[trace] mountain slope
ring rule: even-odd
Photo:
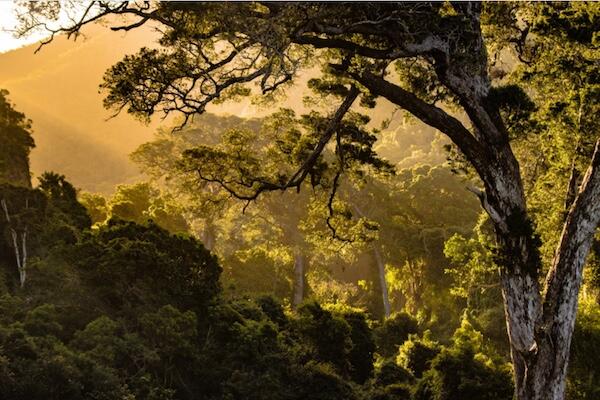
[[[152,45],[154,34],[150,29],[142,29],[126,34],[112,32],[102,27],[92,27],[86,31],[88,38],[73,42],[61,37],[34,55],[35,45],[0,54],[0,87],[10,90],[10,100],[33,121],[34,135],[37,146],[31,156],[33,174],[39,174],[45,170],[53,170],[65,174],[76,186],[93,191],[109,192],[116,183],[130,181],[139,173],[128,159],[128,154],[140,144],[151,138],[157,122],[146,127],[125,113],[109,120],[110,112],[102,108],[102,95],[97,91],[104,71],[127,53],[132,53],[144,45]]]

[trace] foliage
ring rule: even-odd
[[[378,350],[380,355],[385,358],[395,357],[397,355],[399,346],[403,344],[408,339],[410,335],[419,333],[419,329],[417,321],[412,317],[406,313],[396,313],[384,320],[384,321],[375,331]]]
[[[440,344],[431,338],[431,332],[425,331],[422,337],[414,334],[410,335],[407,341],[402,344],[399,349],[397,359],[397,363],[404,368],[410,371],[415,377],[420,378],[430,367],[432,361],[441,350]]]
[[[221,270],[215,258],[211,255],[193,238],[172,235],[155,224],[137,225],[136,223],[113,219],[95,232],[90,232],[72,249],[68,250],[69,261],[82,271],[82,279],[92,290],[104,309],[117,311],[132,312],[171,303],[185,309],[205,306],[219,291],[218,278]]]
[[[504,399],[509,400],[513,398],[512,374],[509,365],[495,361],[484,353],[481,334],[474,330],[470,323],[464,318],[461,326],[455,333],[452,346],[443,349],[431,362],[429,370],[424,373],[416,388],[414,399],[419,400],[435,400],[469,398],[486,399]]]
[[[569,379],[567,390],[567,395],[569,399],[580,400],[597,398],[600,394],[600,387],[597,376],[598,372],[597,366],[600,359],[600,307],[597,303],[586,299],[580,304],[580,308],[577,319],[574,334],[573,344],[571,348]]]
[[[32,136],[32,130],[31,121],[26,118],[24,114],[15,110],[13,105],[8,99],[8,91],[0,88],[0,141],[2,145],[0,152],[0,183],[9,183],[27,187],[31,186],[29,163],[29,155],[31,150],[35,145]]]
[[[105,222],[108,216],[107,204],[106,200],[102,195],[84,192],[79,195],[78,200],[86,209],[91,219],[93,225]]]
[[[104,364],[123,394],[147,398],[186,398],[200,392],[208,398],[355,398],[364,390],[375,398],[408,397],[413,379],[419,379],[414,393],[418,399],[511,398],[510,372],[466,318],[445,347],[462,307],[489,339],[491,328],[498,332],[499,291],[494,286],[501,266],[506,291],[528,278],[529,296],[514,295],[505,299],[510,334],[521,328],[509,317],[543,308],[542,319],[529,319],[528,344],[511,342],[516,373],[549,357],[530,358],[519,355],[534,348],[545,355],[569,349],[571,326],[559,335],[565,303],[575,311],[580,274],[576,267],[548,275],[556,290],[538,291],[538,273],[552,267],[558,237],[579,239],[561,228],[576,196],[598,132],[598,6],[589,4],[403,3],[366,5],[267,3],[102,3],[64,32],[77,35],[83,24],[114,13],[135,18],[115,30],[132,30],[150,21],[161,25],[159,45],[125,57],[104,75],[105,105],[147,120],[157,112],[183,114],[182,127],[209,105],[254,95],[254,81],[264,102],[273,104],[303,69],[321,67],[319,76],[308,81],[313,109],[302,115],[283,108],[261,122],[241,123],[191,144],[160,139],[135,154],[157,178],[178,180],[174,196],[201,199],[203,241],[212,249],[216,230],[229,241],[219,249],[229,272],[246,292],[269,289],[284,298],[292,275],[283,266],[308,253],[313,264],[332,262],[330,245],[317,245],[314,215],[327,211],[326,227],[343,243],[369,243],[374,254],[381,251],[388,262],[388,275],[379,261],[382,292],[388,277],[394,306],[418,316],[422,328],[433,328],[420,336],[411,332],[411,318],[397,317],[378,328],[376,346],[367,316],[355,310],[339,310],[310,301],[288,315],[272,301],[255,302],[219,291],[217,260],[191,238],[170,235],[145,219],[181,218],[160,223],[172,231],[188,228],[174,203],[153,203],[158,192],[147,184],[119,188],[107,206],[107,216],[121,216],[131,222],[110,220],[94,232],[81,232],[87,227],[71,187],[52,174],[41,185],[50,210],[65,214],[70,235],[57,223],[61,248],[40,255],[39,271],[56,269],[57,276],[72,278],[84,302],[69,305],[102,319],[90,332],[107,330],[128,345],[124,364]],[[374,151],[378,133],[363,112],[376,106],[379,95],[449,136],[451,168],[421,165],[400,170],[392,179],[392,166]],[[20,315],[10,311],[6,338],[23,337],[36,357],[46,351],[59,354],[41,374],[27,362],[14,374],[38,377],[53,397],[77,397],[77,368],[64,367],[71,342],[63,341],[83,326],[62,326],[53,304],[39,306]],[[596,314],[590,310],[578,324],[574,353],[577,366],[569,387],[575,396],[593,396],[595,389],[580,350],[595,342]],[[462,172],[478,195],[494,226],[494,239],[481,218],[472,235],[477,205],[450,171]],[[309,194],[296,209],[288,197],[273,204],[264,194],[293,188]],[[508,49],[520,61],[504,72],[493,60]],[[244,201],[243,211],[260,198],[250,220],[228,198]],[[180,188],[191,181],[205,192],[194,197]],[[39,396],[34,385],[14,389],[16,395]],[[573,282],[571,296],[559,304],[555,299]],[[0,361],[4,383],[12,373],[8,362]],[[374,352],[383,357],[372,381]],[[38,14],[54,10],[59,4],[39,5]],[[518,395],[531,376],[516,380]],[[101,200],[89,204],[100,219]],[[38,343],[41,331],[53,333],[48,341]],[[587,242],[565,242],[587,251]],[[388,364],[398,348],[397,369]],[[385,387],[371,387],[378,379]],[[566,193],[565,202],[555,194]]]
[[[68,218],[62,222],[79,230],[91,227],[91,220],[84,206],[78,202],[76,189],[66,180],[65,176],[50,172],[44,172],[39,179],[39,189],[46,194],[49,199],[49,204],[50,212]]]

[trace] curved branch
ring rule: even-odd
[[[409,57],[409,53],[396,48],[380,49],[364,46],[358,44],[348,40],[331,38],[323,38],[315,36],[301,35],[294,38],[294,43],[304,45],[310,45],[319,49],[336,49],[345,50],[355,54],[374,59],[384,59],[388,60],[400,57]]]
[[[299,191],[302,184],[315,165],[319,157],[322,153],[326,145],[331,139],[334,133],[338,128],[344,117],[358,96],[360,91],[353,85],[347,96],[330,119],[329,123],[309,156],[288,181],[282,184],[278,183],[270,182],[264,179],[254,178],[250,177],[249,181],[245,182],[241,181],[230,182],[222,178],[207,176],[203,175],[201,170],[196,170],[200,179],[207,182],[217,183],[233,197],[239,200],[250,201],[256,200],[263,193],[269,191],[284,191],[290,188],[295,187]],[[254,188],[252,192],[248,193],[243,193],[236,189],[235,185],[243,186],[250,189]]]
[[[361,74],[350,72],[349,75],[368,89],[372,94],[383,97],[412,114],[425,123],[437,129],[451,139],[479,172],[484,171],[484,165],[485,149],[464,125],[457,119],[440,108],[426,102],[407,90],[384,79],[376,76],[369,72],[365,72]]]
[[[316,162],[319,156],[322,152],[325,146],[330,140],[333,134],[341,122],[344,116],[349,110],[351,106],[361,92],[353,85],[348,94],[334,115],[325,131],[311,154],[304,163],[292,177],[285,186],[287,187],[297,186],[299,190],[299,185],[306,177]]]

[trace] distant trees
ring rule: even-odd
[[[311,295],[308,281],[324,287],[315,287],[321,296],[327,291],[326,301],[335,301],[336,294],[331,289],[335,282],[325,285],[325,271],[348,269],[374,269],[375,281],[367,290],[386,300],[386,280],[393,280],[394,309],[409,307],[412,311],[434,305],[422,291],[443,291],[445,261],[442,252],[444,240],[457,231],[468,234],[477,217],[477,201],[469,196],[462,183],[448,168],[422,166],[399,171],[394,176],[389,165],[382,164],[377,176],[367,176],[359,171],[350,179],[340,180],[340,189],[333,205],[337,211],[327,219],[327,199],[323,190],[303,191],[299,194],[266,194],[250,205],[235,199],[218,184],[198,177],[183,153],[190,150],[212,147],[229,154],[247,150],[242,143],[261,143],[260,135],[266,135],[277,118],[258,120],[204,114],[175,134],[159,130],[154,141],[141,145],[131,156],[152,179],[152,183],[171,194],[184,209],[192,230],[207,245],[222,257],[225,281],[233,282],[237,290],[267,291],[288,297],[296,306],[307,295]],[[254,149],[264,162],[272,162],[269,146]],[[369,304],[369,308],[377,315],[391,313],[391,305],[386,310],[377,299],[378,305]],[[348,221],[345,212],[361,217],[358,223]],[[332,223],[339,236],[333,239],[327,223]],[[275,116],[287,116],[290,128],[295,123],[287,111]],[[431,157],[443,157],[441,144]],[[365,249],[365,244],[377,237],[374,248]],[[347,301],[352,295],[346,292],[339,301]],[[219,169],[224,173],[232,167],[223,164]],[[426,273],[414,273],[413,268],[427,269]],[[343,241],[352,236],[353,244]],[[288,287],[285,280],[293,283]]]
[[[77,193],[73,186],[61,175],[47,171],[39,179],[40,185],[34,189],[8,184],[0,185],[0,199],[2,210],[2,217],[0,221],[0,228],[3,234],[2,239],[4,249],[10,249],[10,252],[3,253],[1,258],[4,263],[16,265],[19,276],[19,286],[23,289],[28,278],[28,270],[32,267],[31,262],[50,253],[54,247],[60,244],[74,244],[80,236],[83,230],[90,227],[91,221],[86,210],[77,200]]]
[[[173,233],[184,233],[190,230],[183,208],[171,195],[162,192],[148,182],[141,182],[129,185],[123,184],[117,186],[115,191],[108,199],[101,195],[84,192],[79,195],[79,199],[90,215],[94,224],[100,224],[105,223],[112,218],[117,218],[142,224],[151,220],[163,228]]]
[[[25,187],[13,186],[8,184],[0,185],[0,194],[1,218],[0,227],[2,227],[2,237],[4,244],[4,249],[8,250],[2,257],[5,262],[15,265],[18,273],[18,281],[21,288],[25,285],[27,278],[27,272],[32,240],[40,231],[40,223],[42,219],[42,213],[46,205],[45,197],[38,192]]]
[[[225,270],[225,280],[236,285],[237,290],[267,291],[288,297],[295,308],[309,295],[308,272],[313,261],[315,270],[336,262],[333,247],[326,247],[330,244],[329,232],[320,211],[328,206],[320,197],[322,191],[309,192],[305,191],[298,195],[285,193],[266,196],[251,204],[239,201],[217,183],[198,175],[196,169],[198,165],[224,173],[236,173],[241,164],[230,163],[210,165],[206,162],[188,159],[185,154],[210,151],[211,146],[224,157],[247,151],[246,146],[252,146],[259,153],[263,165],[276,162],[276,155],[268,146],[262,147],[261,134],[274,135],[277,128],[276,121],[284,117],[290,122],[288,128],[291,132],[300,124],[288,110],[283,110],[275,116],[265,119],[247,119],[206,114],[198,117],[176,135],[163,131],[158,132],[154,141],[143,144],[131,156],[151,178],[153,185],[162,188],[184,206],[186,216],[190,222],[191,228],[203,243],[222,257]],[[350,247],[360,247],[360,242],[358,246],[348,244],[343,252],[351,253]],[[361,234],[357,226],[354,235]],[[349,225],[339,229],[353,228]]]
[[[467,350],[460,360],[468,363],[446,363],[439,354],[455,354],[455,348],[464,348],[465,334],[455,334],[455,345],[447,349],[437,344],[434,352],[410,352],[409,366],[423,365],[423,385],[410,371],[389,362],[380,367],[375,364],[376,353],[383,353],[373,329],[373,323],[363,311],[339,306],[323,306],[313,302],[305,303],[294,313],[287,311],[272,297],[260,297],[254,300],[225,298],[219,290],[218,279],[220,269],[215,259],[194,239],[173,235],[155,225],[114,220],[83,235],[77,244],[62,244],[45,260],[47,267],[37,266],[45,278],[32,280],[26,295],[0,293],[0,395],[15,400],[38,400],[50,398],[73,400],[131,397],[166,400],[217,399],[227,398],[299,400],[364,399],[409,399],[414,388],[427,387],[435,400],[447,393],[468,393],[475,396],[511,392],[508,372],[487,354],[477,333],[471,328],[467,333],[476,339],[472,354]],[[407,333],[415,330],[414,321],[399,318],[398,323],[376,334],[392,341],[405,342]],[[406,324],[405,334],[394,328]],[[415,335],[410,341],[420,341]]]
[[[19,286],[23,288],[27,280],[32,255],[37,256],[42,250],[44,240],[50,235],[60,234],[55,229],[62,224],[66,227],[72,227],[80,230],[89,226],[89,218],[84,208],[77,202],[75,189],[66,181],[64,176],[52,173],[44,173],[40,178],[40,186],[35,189],[31,189],[31,173],[29,169],[29,154],[34,145],[31,129],[31,121],[27,119],[24,114],[15,110],[7,98],[8,92],[0,89],[0,140],[2,144],[0,151],[0,228],[2,235],[2,262],[16,264]],[[53,224],[48,222],[54,218]]]

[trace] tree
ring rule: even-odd
[[[91,222],[86,210],[77,200],[75,188],[61,175],[45,171],[39,179],[40,185],[35,189],[7,184],[0,185],[0,206],[1,210],[0,229],[5,237],[3,245],[7,242],[12,249],[13,257],[3,255],[2,259],[16,263],[19,276],[19,284],[22,289],[28,279],[28,271],[31,263],[66,244],[74,244],[80,236],[82,231],[90,227]]]
[[[503,103],[508,97],[492,85],[487,45],[494,44],[494,24],[519,25],[520,18],[539,17],[545,23],[533,24],[507,40],[517,50],[527,46],[527,33],[536,29],[543,35],[544,24],[557,27],[589,49],[585,59],[597,59],[596,40],[598,5],[526,5],[500,21],[493,4],[467,3],[292,4],[276,3],[177,3],[141,4],[99,2],[90,5],[76,23],[55,31],[77,34],[83,25],[114,13],[134,18],[114,30],[129,30],[151,21],[164,27],[159,49],[142,48],[138,54],[126,57],[107,72],[102,88],[108,93],[104,104],[146,118],[157,112],[180,112],[187,120],[197,113],[202,113],[209,103],[252,94],[246,83],[256,82],[263,97],[281,93],[303,67],[321,65],[323,73],[312,85],[322,93],[342,98],[337,109],[314,126],[314,134],[294,164],[296,169],[281,168],[270,172],[256,164],[240,176],[212,176],[239,199],[252,200],[267,191],[299,188],[308,176],[315,183],[324,166],[321,155],[329,141],[335,141],[337,158],[331,168],[336,178],[353,162],[361,159],[352,143],[354,130],[345,125],[351,107],[360,96],[362,105],[372,106],[376,97],[384,98],[446,135],[479,178],[481,189],[473,188],[493,223],[498,249],[497,255],[515,378],[515,397],[520,400],[564,398],[568,359],[584,265],[600,216],[600,144],[597,140],[589,165],[569,205],[553,259],[547,267],[546,280],[541,284],[542,263],[519,164],[511,145],[510,104]],[[470,126],[436,104],[441,101],[464,114]],[[40,25],[39,17],[29,19],[23,30]],[[332,179],[331,187],[335,193],[337,178]],[[248,153],[243,161],[253,162]]]
[[[143,182],[130,185],[118,185],[116,191],[108,202],[107,211],[110,217],[114,217],[136,222],[141,224],[150,219],[163,228],[173,233],[184,233],[189,231],[189,226],[183,214],[185,210],[175,200],[171,195],[164,193],[157,189],[147,182]]]
[[[468,320],[463,320],[460,328],[454,333],[452,346],[443,349],[431,362],[431,367],[423,376],[416,388],[414,399],[419,400],[458,399],[465,398],[490,399],[501,399],[508,400],[512,399],[513,389],[510,379],[510,371],[506,364],[500,363],[485,353],[481,334],[473,329]]]
[[[266,119],[246,119],[203,114],[175,135],[160,129],[154,141],[142,145],[132,154],[132,158],[152,179],[153,184],[164,188],[186,206],[186,215],[197,236],[221,258],[224,269],[223,277],[235,285],[236,290],[260,292],[265,290],[290,298],[292,306],[297,307],[309,293],[307,272],[332,263],[332,258],[341,259],[339,246],[331,249],[328,228],[322,222],[322,212],[314,212],[323,208],[322,191],[266,194],[250,206],[235,199],[211,177],[224,171],[240,174],[247,160],[234,163],[222,162],[219,158],[228,157],[234,158],[249,151],[264,164],[271,163],[277,165],[281,160],[264,138],[277,135],[285,119],[286,135],[299,134],[302,127],[310,121],[298,119],[291,110],[282,110]],[[202,156],[214,161],[210,162],[187,157],[191,151],[202,152]],[[361,246],[346,246],[347,254]],[[292,291],[288,287],[287,281],[291,281]]]
[[[222,116],[206,113],[197,117],[176,135],[172,135],[171,130],[159,129],[156,133],[153,141],[142,144],[131,154],[131,158],[151,180],[155,186],[164,188],[182,204],[186,204],[187,220],[193,220],[193,229],[198,235],[207,249],[213,251],[216,245],[217,228],[216,224],[218,219],[222,217],[232,202],[216,183],[204,182],[199,182],[196,176],[188,173],[184,173],[180,167],[182,152],[203,145],[215,145],[221,142],[224,132],[233,129],[240,129],[254,131],[259,130],[259,121],[254,119],[249,120],[231,116]]]
[[[32,136],[31,125],[31,121],[27,119],[23,113],[16,111],[8,99],[8,91],[0,88],[0,142],[2,142],[2,148],[0,151],[0,182],[23,186],[27,187],[31,187],[31,181],[29,165],[29,155],[31,150],[35,145]]]
[[[92,224],[102,223],[106,221],[108,216],[108,212],[106,199],[101,195],[92,193],[84,192],[79,196],[79,200],[86,209],[91,219]]]
[[[65,251],[67,260],[79,269],[81,280],[95,296],[89,297],[98,309],[134,314],[152,307],[170,304],[185,309],[202,309],[220,292],[220,285],[218,281],[221,270],[215,258],[204,247],[191,237],[172,235],[166,230],[151,222],[144,225],[112,218],[95,232],[89,232],[73,247]]]
[[[431,167],[427,165],[421,165],[398,170],[395,175],[386,179],[371,179],[369,183],[350,196],[359,210],[368,210],[368,217],[378,224],[378,244],[381,248],[382,257],[387,265],[387,277],[391,302],[397,309],[402,307],[412,313],[420,311],[425,314],[432,311],[430,306],[435,302],[425,303],[428,298],[433,300],[445,291],[446,283],[443,268],[445,261],[442,253],[443,243],[454,233],[463,231],[474,223],[479,206],[477,200],[470,196],[464,187],[464,182],[458,177],[452,174],[449,168],[444,166]]]
[[[17,215],[10,215],[16,212],[14,208],[23,208],[28,209],[29,194],[27,190],[21,190],[23,197],[19,199],[9,195],[20,190],[9,185],[21,186],[30,189],[31,183],[29,164],[29,156],[31,149],[35,146],[31,130],[31,121],[27,119],[24,114],[16,111],[8,99],[8,91],[0,89],[0,141],[3,145],[0,151],[0,182],[2,186],[2,193],[0,193],[0,201],[2,216],[9,230],[18,271],[20,286],[24,286],[27,275],[28,248],[27,243],[28,227],[25,221]],[[7,195],[14,198],[7,200]]]
[[[44,172],[39,179],[39,188],[49,199],[50,212],[62,219],[63,224],[82,230],[91,226],[91,220],[85,207],[77,201],[77,192],[74,186],[67,181],[64,175],[51,172]]]
[[[1,226],[9,233],[10,237],[9,241],[13,251],[19,277],[19,284],[22,289],[27,279],[28,245],[27,239],[31,229],[30,225],[39,217],[37,208],[40,203],[40,199],[39,193],[30,189],[8,185],[3,185],[0,188],[1,194],[0,205],[2,209],[2,214],[4,222]],[[30,198],[35,205],[30,206]],[[45,205],[43,201],[41,203]]]

